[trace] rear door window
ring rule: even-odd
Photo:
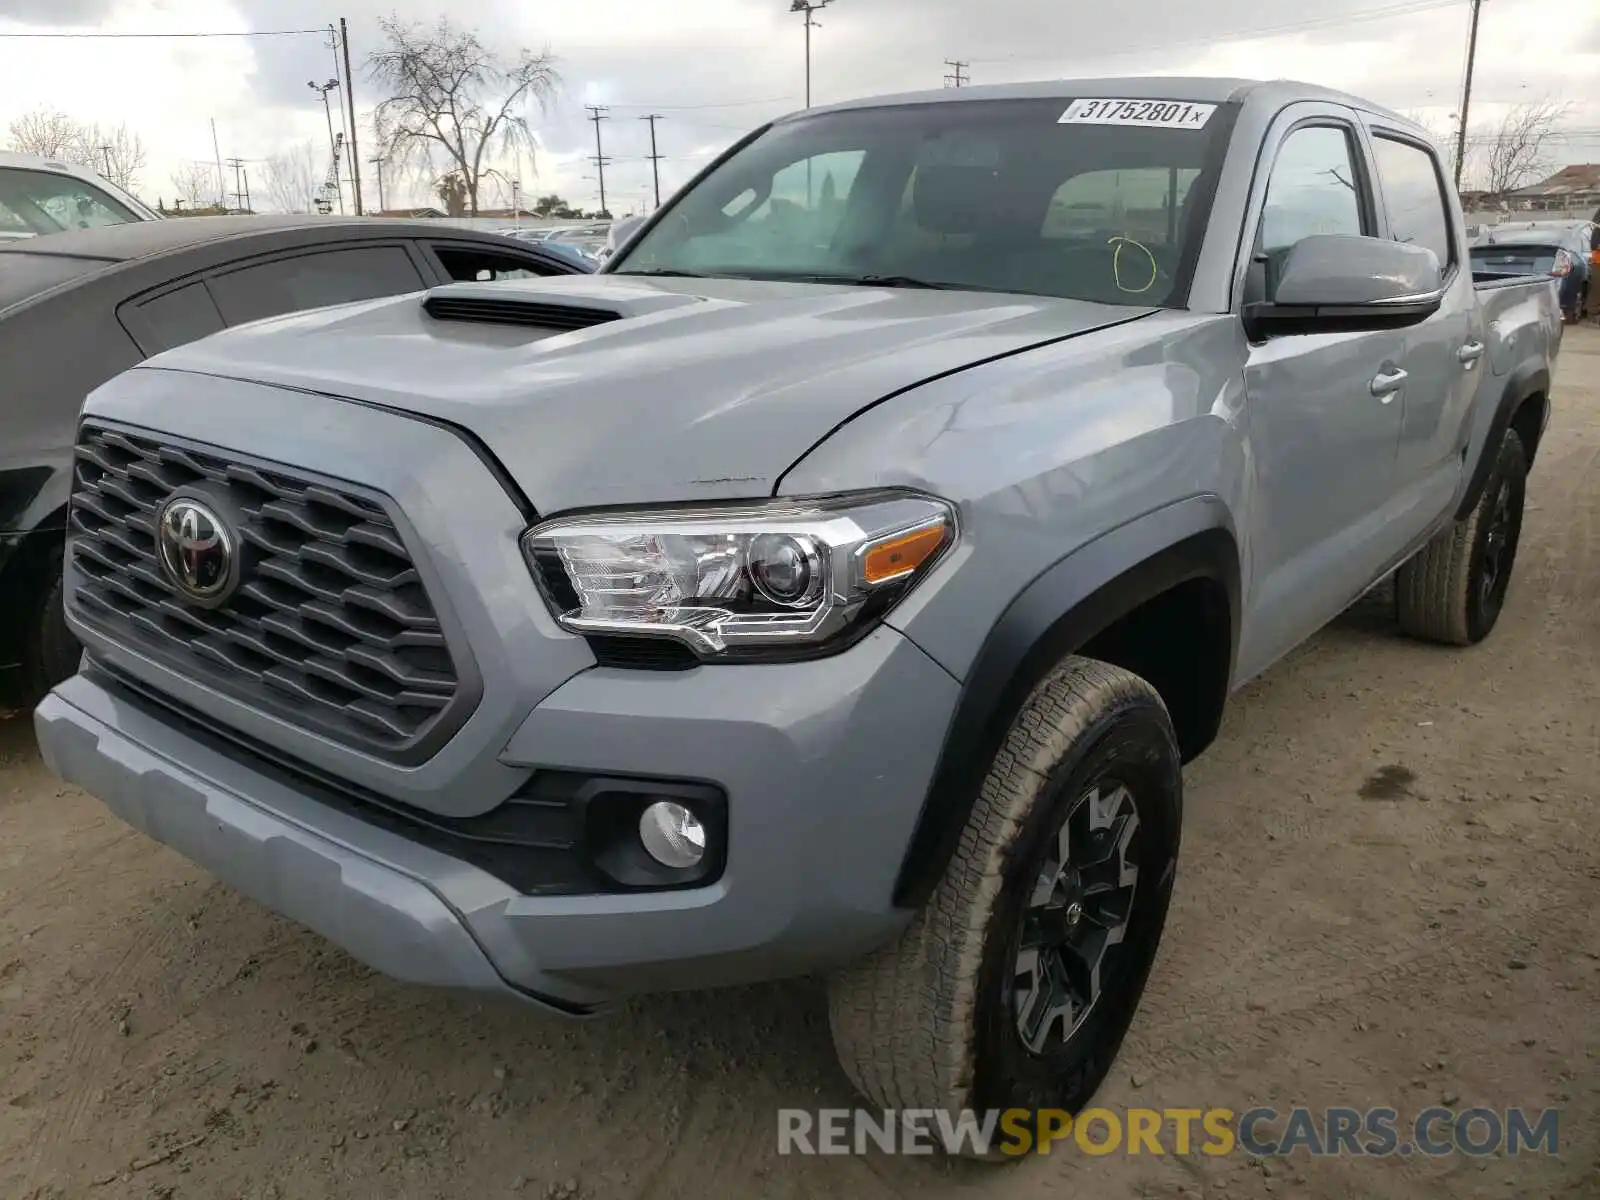
[[[216,274],[207,283],[224,322],[229,326],[299,311],[423,290],[425,283],[402,245],[384,245],[322,251],[271,259]]]
[[[131,319],[123,322],[146,355],[180,346],[221,330],[224,326],[223,319],[204,284],[197,281],[133,305]]]

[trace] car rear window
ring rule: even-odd
[[[1472,266],[1475,272],[1510,275],[1527,274],[1549,274],[1555,266],[1558,247],[1552,244],[1493,244],[1473,247],[1470,252]]]

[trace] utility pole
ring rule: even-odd
[[[833,0],[792,0],[790,11],[804,14],[805,44],[805,108],[811,107],[811,31],[813,27],[820,27],[820,23],[815,21],[814,13],[828,5]]]
[[[222,208],[226,209],[226,194],[221,155],[214,116],[210,121],[217,175],[218,197],[218,203]]]
[[[1459,116],[1454,173],[1455,186],[1459,192],[1464,165],[1469,109],[1475,63],[1475,56],[1482,0],[1470,0],[1471,7],[1469,39],[1466,68]]]
[[[380,157],[374,157],[368,160],[374,166],[378,192],[380,213],[386,211],[386,204],[384,196],[383,173],[384,160]]]
[[[245,165],[242,172],[243,184],[244,208],[247,213],[253,215],[253,209],[251,204],[248,174],[248,166]]]
[[[244,165],[244,160],[236,156],[227,160],[228,165],[232,167],[234,175],[235,187],[233,194],[236,207],[244,208],[244,193],[241,181],[241,171]]]
[[[659,163],[662,157],[657,151],[656,128],[656,121],[662,118],[657,114],[651,114],[641,118],[649,123],[651,152],[648,158],[652,165],[654,200],[655,207],[660,208]]]
[[[340,17],[339,30],[344,62],[345,95],[348,108],[349,159],[351,166],[355,215],[363,213],[357,132],[357,121],[356,106],[353,91],[353,77],[350,64],[350,54],[346,18]]]
[[[945,60],[945,65],[953,69],[953,73],[948,74],[944,77],[946,85],[959,88],[970,81],[970,77],[962,73],[971,65],[967,61]]]
[[[101,152],[103,161],[104,173],[104,177],[108,180],[115,182],[112,178],[112,170],[110,154],[113,148],[111,145],[101,145],[95,148]]]
[[[339,148],[344,136],[343,131],[338,139],[335,138],[331,118],[331,108],[328,98],[328,93],[338,89],[340,85],[337,78],[333,78],[320,85],[313,81],[308,81],[308,87],[314,92],[320,95],[324,106],[334,172],[332,182],[338,197],[340,215],[344,214],[343,190],[336,172],[340,153]]]
[[[588,119],[594,123],[595,133],[596,154],[592,160],[596,164],[599,190],[600,208],[602,212],[608,211],[606,200],[604,169],[607,160],[603,153],[601,129],[601,121],[608,119],[606,107],[598,105],[586,105],[585,107],[591,114]]]

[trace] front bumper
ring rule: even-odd
[[[922,807],[958,691],[956,682],[904,636],[884,627],[844,654],[810,663],[703,668],[673,674],[594,669],[577,675],[537,704],[498,757],[508,766],[694,778],[716,783],[728,794],[728,856],[721,878],[709,886],[685,891],[529,897],[472,865],[317,801],[313,795],[129,694],[92,669],[57,688],[34,713],[40,748],[53,771],[101,798],[119,816],[264,904],[323,935],[384,974],[419,984],[516,994],[576,1015],[628,994],[770,980],[837,965],[897,933],[908,917],[890,904],[894,878]]]

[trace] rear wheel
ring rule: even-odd
[[[1147,682],[1107,663],[1073,657],[1064,661],[1032,691],[993,759],[955,854],[934,894],[902,936],[830,981],[830,1022],[842,1066],[862,1093],[881,1107],[980,1111],[1011,1108],[1080,1110],[1106,1077],[1136,1010],[1164,928],[1178,854],[1182,789],[1179,752],[1168,713]]]
[[[1438,533],[1418,554],[1400,568],[1396,577],[1397,608],[1401,630],[1410,636],[1455,645],[1477,644],[1492,631],[1503,609],[1519,544],[1525,500],[1527,465],[1523,444],[1515,430],[1507,431],[1480,501],[1469,516]]]

